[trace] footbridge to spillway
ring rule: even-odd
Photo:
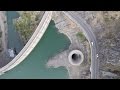
[[[47,29],[48,26],[52,18],[52,11],[45,11],[45,12],[38,26],[30,39],[24,47],[16,57],[10,62],[6,65],[4,67],[0,68],[0,75],[5,73],[5,72],[10,70],[19,64],[24,60],[25,60],[25,59],[31,52],[35,47],[41,39]]]

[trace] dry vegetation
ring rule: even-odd
[[[84,12],[81,12],[85,14],[81,14],[84,19],[90,24],[93,29],[94,27],[94,32],[96,36],[98,43],[99,51],[100,68],[102,70],[108,71],[116,74],[119,76],[120,76],[120,69],[119,71],[120,65],[120,61],[119,63],[120,57],[120,11],[88,11]]]

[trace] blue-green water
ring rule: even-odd
[[[11,70],[7,72],[1,76],[0,77],[2,79],[31,79],[29,78],[34,79],[57,79],[55,78],[60,79],[66,79],[70,77],[68,77],[68,73],[67,71],[64,67],[60,67],[55,69],[56,68],[51,68],[49,69],[45,67],[47,66],[45,66],[49,58],[54,55],[68,47],[70,45],[70,41],[69,40],[65,35],[58,33],[57,28],[56,30],[55,25],[53,21],[52,20],[47,30],[41,40],[35,48],[24,61],[17,66]]]
[[[19,51],[23,48],[23,44],[22,41],[21,41],[17,31],[15,30],[15,26],[13,24],[13,19],[20,17],[19,16],[19,14],[17,12],[13,11],[7,11],[6,13],[7,17],[8,29],[8,48],[10,49],[11,48],[15,48],[17,52],[21,52]]]

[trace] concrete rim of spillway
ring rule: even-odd
[[[71,65],[79,66],[83,61],[84,60],[84,56],[82,52],[79,50],[72,50],[69,54],[68,56],[69,62]]]

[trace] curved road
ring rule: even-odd
[[[16,57],[10,62],[6,65],[4,67],[0,68],[0,74],[4,74],[6,71],[10,70],[19,64],[27,57],[37,44],[40,40],[44,34],[47,29],[48,26],[51,20],[52,16],[52,11],[46,11],[43,16],[38,26],[30,39],[24,47]]]
[[[64,12],[63,10],[63,13],[67,16],[73,21],[82,29],[84,34],[88,40],[90,44],[91,50],[91,65],[90,69],[91,73],[91,79],[98,79],[99,77],[99,63],[97,57],[97,45],[98,47],[97,43],[96,38],[93,32],[91,31],[93,31],[91,27],[87,24],[87,22],[80,17],[81,16],[74,13],[76,12],[72,11],[68,11]]]
[[[2,68],[0,70],[0,74],[2,74],[7,71],[13,68],[25,59],[37,44],[42,37],[47,28],[48,25],[52,17],[52,11],[46,12],[48,11],[46,11],[42,19],[35,32],[34,33],[31,38],[25,46],[20,52],[12,61]],[[94,33],[92,32],[92,28],[85,22],[86,21],[82,19],[79,15],[75,14],[76,13],[72,11],[64,12],[63,10],[63,13],[67,16],[79,26],[80,26],[80,27],[83,31],[83,32],[88,40],[90,44],[91,50],[91,78],[93,79],[97,79],[99,76],[99,63],[97,57],[97,43]]]

